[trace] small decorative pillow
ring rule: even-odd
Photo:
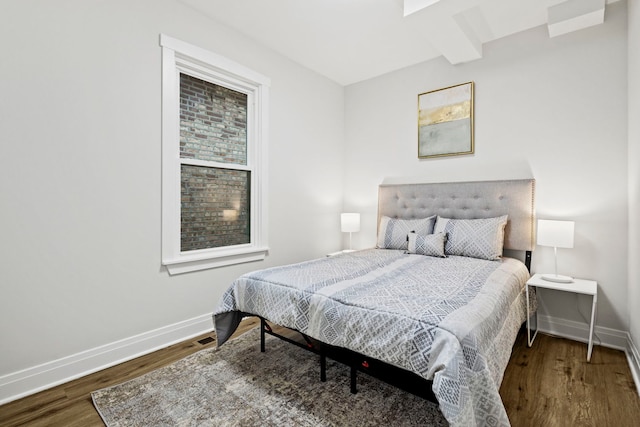
[[[434,233],[443,232],[447,234],[447,240],[445,246],[445,251],[446,255],[456,255],[491,260],[499,260],[502,255],[504,239],[504,231],[507,221],[507,215],[499,217],[482,219],[451,219],[443,218],[438,216],[434,229]]]
[[[395,219],[385,216],[381,217],[378,235],[377,247],[383,249],[407,249],[407,239],[409,233],[414,232],[423,235],[432,234],[436,216],[432,216],[422,219],[414,219],[410,220],[404,219]]]
[[[411,232],[408,236],[408,248],[407,253],[431,256],[436,257],[445,257],[445,248],[446,234],[441,232],[427,235],[421,235]]]

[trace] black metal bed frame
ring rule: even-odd
[[[297,333],[301,336],[304,342],[297,341],[274,331],[265,318],[260,317],[260,352],[266,352],[265,341],[266,335],[270,335],[320,356],[320,380],[325,383],[327,368],[327,357],[349,367],[350,371],[350,390],[353,394],[357,393],[357,372],[360,371],[379,379],[389,384],[431,401],[437,402],[432,390],[432,381],[423,378],[409,371],[363,355],[351,350],[326,344],[311,338],[299,331],[287,328],[287,329]]]
[[[258,316],[260,320],[260,352],[266,352],[265,339],[267,334],[316,354],[320,356],[320,378],[321,382],[326,382],[327,357],[345,365],[350,368],[350,389],[353,394],[357,393],[357,371],[363,372],[401,389],[436,403],[437,400],[432,390],[432,381],[422,377],[405,369],[397,367],[382,361],[368,357],[357,352],[344,348],[329,345],[312,339],[300,331],[286,328],[299,334],[305,342],[303,343],[295,340],[274,331],[263,317]],[[524,263],[529,272],[531,263],[531,251],[525,251],[525,258]]]

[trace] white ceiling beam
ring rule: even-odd
[[[473,61],[482,57],[482,43],[467,21],[465,12],[483,0],[404,0],[405,8],[405,19],[413,23],[415,27],[429,43],[433,47],[453,65]],[[410,16],[407,15],[407,11],[411,11]]]
[[[548,29],[550,37],[554,37],[571,32],[604,23],[605,5],[605,0],[568,0],[566,1],[549,7],[547,11],[548,13]]]
[[[439,2],[441,0],[404,0],[404,15],[405,17],[418,11],[428,7],[434,4]]]
[[[482,44],[476,36],[461,13],[451,17],[444,17],[431,25],[428,31],[429,35],[429,41],[450,63],[454,65],[471,61],[482,58]]]

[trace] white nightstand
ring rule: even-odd
[[[587,356],[587,361],[590,362],[593,346],[593,335],[595,320],[597,305],[597,282],[592,280],[575,279],[570,283],[558,283],[549,281],[542,279],[542,274],[536,274],[528,280],[526,285],[527,319],[527,331],[528,345],[530,348],[538,332],[537,323],[537,310],[536,313],[536,329],[534,335],[531,337],[529,293],[529,287],[533,286],[537,288],[541,288],[557,290],[580,294],[591,295],[593,300],[592,305]]]

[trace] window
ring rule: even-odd
[[[162,150],[162,263],[174,274],[264,259],[268,250],[266,239],[266,190],[265,173],[268,79],[236,63],[218,55],[161,34],[163,71],[162,76]]]

